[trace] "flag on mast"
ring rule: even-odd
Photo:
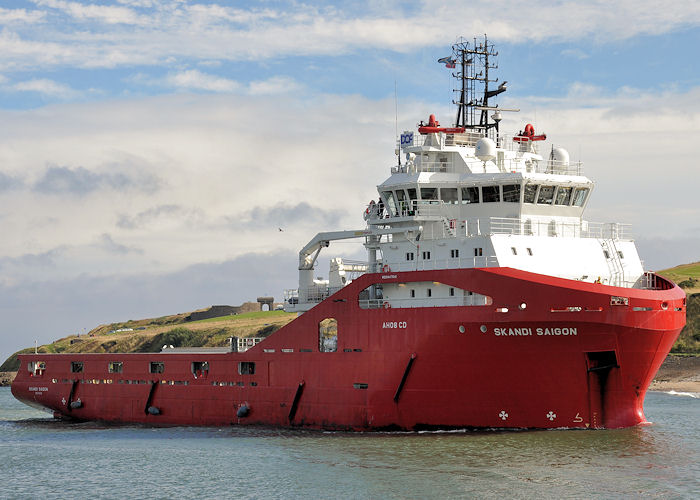
[[[456,66],[455,67],[456,60],[449,56],[438,59],[439,64],[440,63],[444,63],[447,69],[448,68],[455,68]]]

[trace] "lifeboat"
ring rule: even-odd
[[[465,127],[440,127],[440,125],[433,114],[431,114],[427,125],[422,125],[418,128],[418,132],[424,135],[432,133],[437,133],[442,132],[450,134],[459,133],[465,133]]]
[[[542,141],[547,139],[546,134],[536,135],[535,134],[534,126],[531,124],[526,124],[524,131],[513,137],[513,141],[516,142]]]

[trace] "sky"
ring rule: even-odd
[[[506,114],[500,129],[513,132],[530,123],[584,164],[584,173],[597,184],[585,215],[589,221],[630,223],[647,270],[700,260],[700,176],[694,150],[700,137],[700,2],[679,0],[663,6],[651,1],[530,1],[515,8],[511,2],[471,1],[445,8],[443,2],[348,1],[335,3],[285,1],[227,2],[220,0],[2,0],[0,8],[0,361],[21,348],[88,331],[99,324],[189,311],[215,304],[239,304],[265,294],[281,299],[284,288],[296,288],[298,250],[319,231],[363,228],[362,212],[393,165],[396,130],[412,129],[433,112],[444,125],[454,120],[451,72],[437,62],[458,38],[489,37],[498,52],[498,77],[509,84],[498,104],[522,111]],[[362,258],[361,243],[334,243],[325,255]]]

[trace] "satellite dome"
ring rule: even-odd
[[[496,156],[496,145],[494,141],[488,138],[482,138],[477,141],[475,149],[475,156],[482,161],[486,162],[495,158]]]

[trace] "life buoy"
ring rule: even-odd
[[[385,264],[384,266],[383,264],[382,271],[383,273],[390,272],[391,270],[389,266],[390,265]]]
[[[385,301],[383,304],[383,308],[385,309],[389,309],[391,308],[391,304],[389,302]]]

